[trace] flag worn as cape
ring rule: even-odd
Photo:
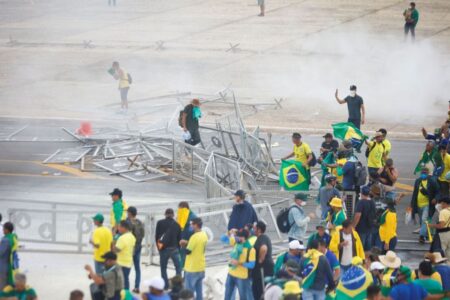
[[[353,148],[354,148],[358,151],[360,151],[361,147],[362,146],[364,142],[368,137],[362,133],[359,129],[354,126],[354,124],[349,122],[347,123],[343,122],[345,123],[338,123],[332,124],[333,132],[334,136],[342,140],[349,140],[352,144]]]
[[[304,289],[309,289],[312,285],[314,282],[316,276],[319,259],[323,254],[319,251],[316,249],[310,249],[304,256],[303,265],[302,278],[303,276],[302,287]]]
[[[441,156],[436,146],[431,152],[431,153],[426,152],[428,151],[424,151],[420,159],[415,168],[414,173],[415,174],[421,171],[422,168],[426,166],[430,163],[433,165],[434,169],[436,169],[443,166],[443,161]],[[432,172],[435,173],[437,172]]]
[[[286,190],[302,190],[306,191],[309,190],[310,179],[310,175],[309,171],[304,168],[301,163],[294,160],[287,160],[282,162],[280,170],[279,180],[279,184]]]
[[[348,270],[344,272],[336,290],[336,299],[343,300],[362,300],[366,299],[367,295],[367,289],[373,282],[373,278],[371,273],[360,266],[351,266]]]
[[[14,276],[17,271],[18,271],[19,265],[19,261],[17,253],[18,247],[18,238],[16,234],[14,233],[9,233],[4,236],[9,242],[11,250],[10,253],[8,270],[7,279],[7,283],[11,285],[14,285]]]

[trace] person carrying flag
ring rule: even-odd
[[[307,143],[302,142],[302,137],[300,133],[296,132],[292,134],[292,141],[294,145],[293,152],[292,152],[288,155],[286,157],[282,158],[282,160],[286,160],[292,157],[294,157],[296,161],[300,162],[305,169],[309,170],[309,164],[313,158],[313,156],[312,151],[310,147]]]
[[[4,235],[0,243],[0,290],[2,290],[5,286],[10,285],[14,286],[14,277],[15,273],[18,269],[18,258],[17,254],[18,246],[18,238],[14,232],[14,226],[11,222],[7,222],[3,224],[3,231]]]

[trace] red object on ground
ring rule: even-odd
[[[90,122],[82,122],[79,129],[77,129],[77,132],[79,135],[88,136],[92,135],[92,127]]]

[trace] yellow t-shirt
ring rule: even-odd
[[[130,87],[129,81],[128,78],[128,73],[123,69],[119,69],[123,72],[118,72],[119,80],[119,88],[126,88]]]
[[[444,158],[443,156],[444,169],[442,173],[439,177],[439,181],[446,182],[445,176],[450,170],[450,155],[447,153],[446,152]]]
[[[247,259],[248,248],[244,248],[242,251],[241,255],[239,257],[239,264],[235,269],[229,268],[229,274],[234,277],[242,279],[247,279],[248,277],[248,269],[241,265],[244,263],[249,262],[254,262],[256,259],[256,252],[254,248],[252,247],[248,256],[248,262]]]
[[[379,231],[380,239],[382,242],[389,243],[389,241],[393,238],[397,236],[396,232],[397,224],[397,216],[395,212],[394,212],[388,211],[390,212],[387,212],[385,223],[380,226]]]
[[[336,161],[336,164],[340,166],[341,169],[345,164],[347,161],[347,159],[345,158],[341,158]],[[343,174],[339,175],[339,173],[336,167],[337,182],[342,183],[343,179]]]
[[[302,141],[301,145],[297,146],[298,145],[294,145],[294,154],[295,160],[300,162],[303,163],[307,163],[308,157],[308,155],[312,154],[311,147],[310,149],[309,145],[303,142]]]
[[[375,141],[371,141],[369,144],[369,149],[372,149],[369,154],[368,159],[368,167],[375,168],[379,168],[383,167],[383,155],[385,152],[385,148],[382,143],[377,143]],[[374,147],[375,142],[376,144]]]
[[[419,190],[418,194],[417,201],[418,208],[422,208],[429,205],[429,199],[427,195],[422,194],[421,189],[422,185],[426,190],[427,186],[428,180],[422,180],[420,184],[419,185]]]
[[[110,229],[106,227],[102,226],[100,226],[94,230],[92,237],[92,241],[94,245],[99,245],[99,247],[98,248],[94,247],[94,260],[98,262],[104,262],[104,259],[102,257],[105,253],[110,251],[111,250],[111,246],[113,239],[112,233]]]
[[[205,251],[208,240],[207,234],[202,231],[195,233],[191,236],[187,245],[186,249],[191,251],[191,253],[186,255],[186,258],[184,268],[185,272],[204,272],[206,266],[205,255]]]
[[[439,214],[439,222],[444,222],[444,226],[447,228],[448,227],[450,227],[450,209],[448,206],[446,209],[442,209]]]
[[[391,144],[389,140],[385,139],[382,143],[384,144],[385,148],[386,157],[388,157],[391,151]]]
[[[116,248],[120,249],[120,250],[117,254],[117,263],[121,266],[129,268],[131,268],[133,264],[133,253],[136,240],[134,236],[131,232],[128,232],[120,236],[116,243]]]

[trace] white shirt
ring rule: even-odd
[[[348,242],[346,246],[343,246],[342,250],[341,261],[341,265],[346,266],[350,265],[353,257],[352,252],[352,234],[347,234],[343,233],[343,240]]]

